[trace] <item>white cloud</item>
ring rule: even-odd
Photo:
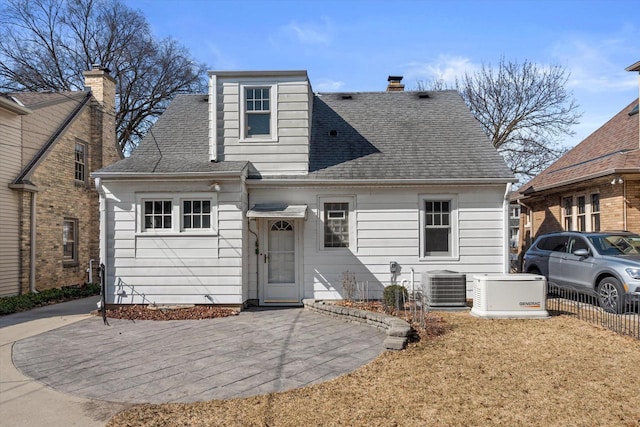
[[[308,22],[304,23],[300,23],[296,21],[292,21],[288,24],[280,28],[278,32],[280,34],[275,38],[278,39],[285,38],[290,40],[292,39],[301,44],[306,45],[329,45],[333,38],[333,26],[329,19],[322,17],[320,23],[312,23]]]
[[[472,72],[479,68],[480,64],[475,64],[468,58],[445,55],[440,55],[435,61],[427,63],[412,62],[407,64],[404,75],[405,85],[412,81],[417,82],[421,81],[428,82],[435,80],[441,81],[447,86],[452,86],[455,82],[456,78],[460,78],[467,72]]]
[[[324,26],[320,26],[309,24],[299,24],[294,21],[288,25],[289,30],[293,32],[300,43],[307,44],[328,44],[331,40],[330,30],[326,22]]]
[[[589,35],[576,35],[558,42],[552,47],[552,54],[561,64],[566,66],[571,75],[568,83],[568,87],[575,90],[581,90],[592,93],[607,92],[623,92],[637,87],[637,77],[625,71],[625,67],[633,63],[640,54],[639,46],[629,46],[629,34],[625,35],[595,38]],[[623,32],[632,32],[640,39],[640,31],[627,27]]]
[[[216,70],[233,70],[238,69],[238,63],[232,58],[224,54],[216,44],[207,41],[206,46],[206,58],[212,58],[210,61],[210,65]]]
[[[321,92],[337,92],[341,90],[345,85],[345,83],[341,81],[337,81],[328,79],[320,79],[313,82],[313,87],[314,91]]]

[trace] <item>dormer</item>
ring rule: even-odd
[[[209,125],[210,161],[250,161],[255,169],[250,172],[262,175],[302,175],[308,173],[310,132],[313,95],[306,71],[209,71]]]

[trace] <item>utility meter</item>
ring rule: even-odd
[[[390,264],[390,272],[394,274],[397,273],[398,273],[399,266],[397,262],[395,261],[391,261]]]

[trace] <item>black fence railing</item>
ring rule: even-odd
[[[619,334],[630,336],[640,341],[640,295],[634,294],[625,294],[621,307],[620,313],[614,313],[606,311],[599,306],[599,297],[596,291],[558,285],[554,283],[548,283],[547,291],[547,309],[551,315],[572,315],[582,320],[602,326]]]

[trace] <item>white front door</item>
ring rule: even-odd
[[[263,285],[261,302],[265,304],[299,304],[301,300],[297,278],[297,236],[296,223],[292,220],[267,220],[266,225],[266,250],[264,254]]]

